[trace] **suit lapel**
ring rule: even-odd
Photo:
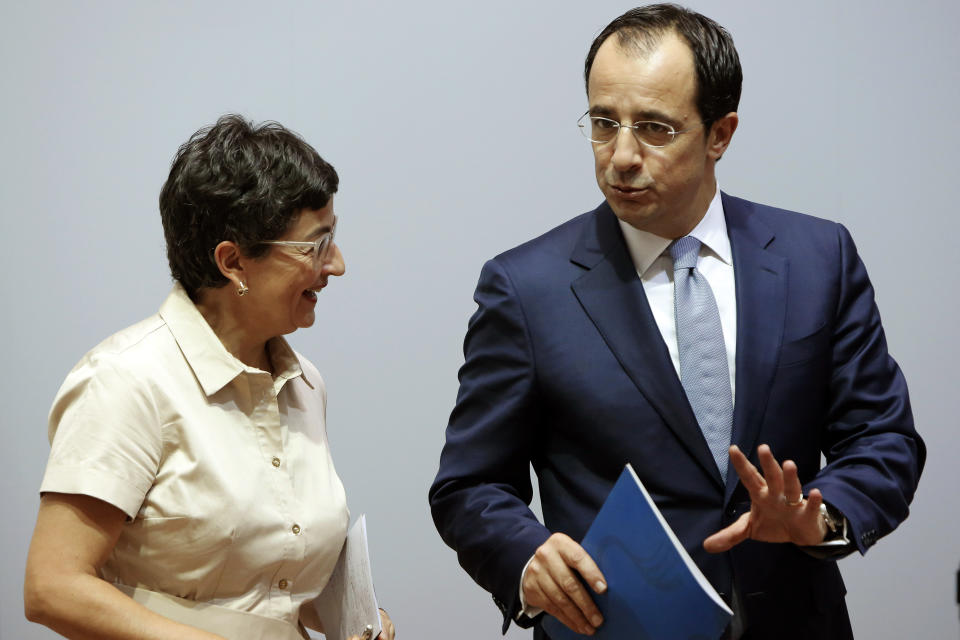
[[[734,263],[737,311],[736,392],[732,440],[749,457],[753,453],[766,407],[783,333],[786,307],[786,287],[788,264],[785,259],[765,250],[774,238],[772,231],[752,215],[752,203],[721,194]],[[727,499],[737,484],[736,472],[731,465],[728,473]]]
[[[671,362],[668,350],[651,312],[640,280],[625,245],[615,216],[605,202],[591,218],[571,257],[573,262],[588,270],[570,286],[583,308],[625,371],[640,391],[716,484],[722,486],[720,475]]]

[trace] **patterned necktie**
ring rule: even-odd
[[[726,351],[717,304],[707,280],[696,268],[701,242],[693,237],[688,236],[675,240],[670,247],[670,253],[674,261],[675,311],[681,382],[700,427],[725,482],[729,459],[728,450],[731,441],[733,406]]]

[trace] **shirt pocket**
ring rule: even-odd
[[[118,580],[131,586],[137,586],[197,601],[206,601],[216,597],[220,582],[235,536],[235,528],[224,525],[216,520],[186,516],[139,518],[125,525],[111,558],[110,567]]]

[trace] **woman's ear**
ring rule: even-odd
[[[244,269],[244,265],[245,259],[238,245],[231,241],[222,241],[215,248],[213,254],[214,259],[222,275],[232,282],[238,290],[245,288],[247,280]]]

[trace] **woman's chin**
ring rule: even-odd
[[[315,320],[315,312],[312,310],[306,313],[301,313],[297,319],[296,328],[306,328],[310,327],[314,324]]]

